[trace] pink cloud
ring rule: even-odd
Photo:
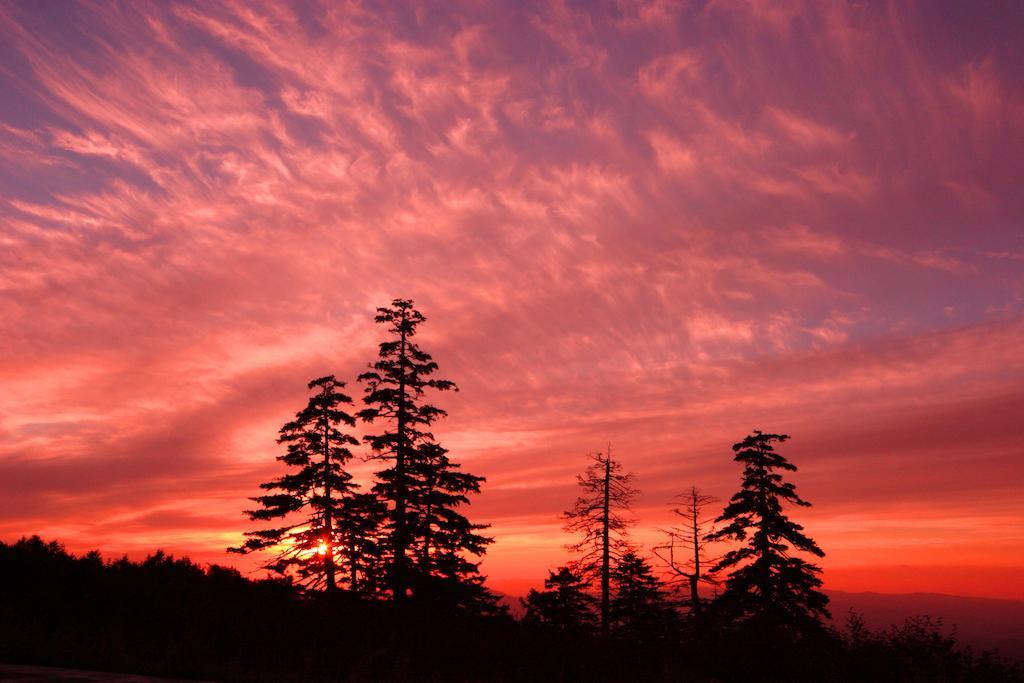
[[[488,484],[473,510],[499,537],[484,568],[498,579],[538,575],[563,556],[557,514],[570,503],[582,456],[612,439],[641,481],[638,536],[652,541],[672,493],[698,482],[725,498],[737,479],[727,446],[754,426],[791,431],[801,487],[816,504],[809,521],[839,570],[863,562],[887,566],[921,557],[993,567],[1020,549],[994,544],[985,526],[1020,522],[1007,508],[1016,474],[1011,431],[1024,374],[1019,223],[1024,209],[1013,173],[1021,158],[1021,80],[1012,68],[1016,37],[992,17],[989,37],[956,48],[934,37],[957,29],[937,11],[812,4],[689,4],[624,3],[614,12],[557,3],[536,12],[510,5],[326,10],[233,2],[209,7],[76,5],[64,22],[30,6],[0,6],[5,99],[0,112],[0,315],[5,351],[0,358],[0,536],[39,532],[118,552],[164,546],[216,562],[242,529],[245,498],[274,470],[275,430],[301,404],[305,381],[326,372],[353,378],[374,353],[373,308],[399,295],[414,297],[430,318],[422,340],[464,391],[443,399],[452,416],[437,433]],[[886,551],[871,553],[861,529],[880,528]]]

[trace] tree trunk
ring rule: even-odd
[[[393,601],[401,604],[406,600],[407,584],[406,559],[408,545],[406,523],[406,473],[407,461],[405,392],[406,322],[406,314],[403,309],[400,327],[400,336],[398,402],[396,421],[396,446],[395,451],[396,459],[395,504],[394,563],[392,581]]]
[[[699,513],[697,492],[694,490],[692,494],[692,525],[694,556],[694,572],[690,577],[691,599],[692,607],[694,614],[700,614],[702,608],[698,590],[701,570],[700,563],[700,544],[698,521],[698,513]]]
[[[756,474],[757,490],[757,501],[756,506],[758,519],[755,524],[755,531],[753,535],[753,545],[756,555],[754,562],[758,591],[760,595],[762,610],[766,610],[773,600],[771,579],[770,556],[770,540],[765,529],[766,520],[770,515],[767,492],[767,481],[769,474],[763,465],[758,465]],[[764,447],[759,445],[759,450],[764,453]]]
[[[354,541],[350,541],[350,547],[351,551],[350,560],[350,590],[354,593],[358,593],[357,578],[358,580],[357,569],[357,564],[358,550]]]
[[[325,558],[325,566],[327,591],[332,592],[336,590],[335,567],[333,545],[333,525],[330,477],[331,473],[330,462],[330,443],[329,438],[330,430],[328,418],[325,412],[323,420],[324,460],[324,518],[325,536],[324,543],[326,547]],[[326,387],[323,393],[327,393]]]

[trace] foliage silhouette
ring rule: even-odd
[[[340,391],[344,384],[329,375],[311,381],[307,387],[314,391],[305,408],[281,428],[278,442],[287,446],[287,452],[276,459],[297,470],[259,486],[271,492],[251,499],[261,507],[245,512],[251,520],[284,520],[285,525],[246,533],[246,543],[229,551],[243,553],[270,548],[277,549],[276,556],[263,567],[282,575],[294,570],[303,586],[336,590],[339,562],[346,569],[350,588],[357,588],[359,573],[368,574],[368,564],[363,553],[372,553],[376,518],[368,500],[354,494],[356,487],[344,466],[353,455],[348,446],[360,443],[341,428],[355,425],[355,418],[340,407],[353,401]],[[295,520],[295,515],[306,511],[305,517]]]
[[[684,622],[675,638],[651,640],[597,638],[581,628],[566,632],[544,623],[430,610],[394,609],[390,603],[358,598],[346,591],[326,592],[304,591],[285,580],[250,581],[234,570],[213,566],[206,568],[157,552],[140,562],[106,561],[96,552],[74,557],[56,543],[33,538],[0,545],[0,661],[29,663],[184,678],[258,682],[323,681],[682,681],[954,681],[966,683],[1021,682],[1021,670],[989,654],[975,655],[939,631],[936,622],[920,618],[887,630],[824,631],[817,641],[794,641],[770,649],[740,632],[705,628],[690,634]]]
[[[525,610],[524,619],[525,623],[540,624],[564,631],[586,631],[591,629],[596,622],[593,610],[595,599],[586,592],[587,580],[571,568],[563,566],[549,573],[549,577],[545,579],[543,592],[532,589],[522,601]]]
[[[390,339],[379,344],[379,357],[370,370],[358,376],[365,385],[364,408],[358,416],[383,430],[364,437],[376,456],[390,465],[378,473],[374,492],[390,506],[389,520],[384,527],[386,574],[393,601],[405,603],[410,588],[420,600],[484,611],[496,610],[497,600],[484,586],[476,564],[466,556],[481,556],[492,539],[478,533],[487,526],[472,523],[456,509],[468,502],[468,494],[479,492],[483,478],[463,472],[448,457],[447,450],[436,443],[429,427],[447,412],[424,401],[427,391],[458,390],[452,381],[433,377],[439,366],[413,339],[426,318],[406,299],[394,299],[390,307],[378,308],[375,322],[386,325]]]
[[[830,616],[827,609],[828,597],[817,589],[821,586],[820,568],[788,553],[791,548],[823,558],[824,553],[813,540],[803,533],[803,527],[789,519],[783,509],[784,504],[806,507],[811,504],[798,497],[794,484],[785,481],[775,470],[796,471],[796,467],[774,449],[774,445],[789,440],[788,435],[768,434],[756,430],[733,447],[736,461],[743,464],[742,488],[732,498],[716,522],[728,522],[724,527],[708,535],[707,540],[729,539],[745,543],[741,547],[728,551],[712,571],[731,570],[719,602],[736,620],[750,620],[752,625],[776,633],[784,631],[800,635],[820,628],[820,618]]]
[[[466,553],[482,556],[493,539],[477,533],[488,525],[472,523],[456,509],[469,502],[468,493],[479,493],[483,478],[459,471],[460,466],[449,459],[446,449],[435,443],[427,442],[419,445],[411,465],[413,486],[409,498],[410,523],[417,545],[414,578],[414,593],[419,600],[428,600],[440,605],[485,612],[498,609],[497,599],[484,585],[484,577],[478,573],[477,564],[466,559]]]
[[[689,589],[689,607],[698,616],[702,611],[703,602],[699,592],[701,583],[717,587],[719,580],[707,569],[719,561],[708,554],[707,546],[713,542],[705,539],[714,533],[714,516],[707,512],[708,508],[719,500],[715,497],[702,493],[695,485],[688,492],[679,496],[680,504],[672,509],[673,514],[683,519],[680,526],[664,530],[669,543],[652,548],[653,553],[662,560],[674,577],[685,579]]]
[[[601,630],[606,636],[610,628],[611,576],[613,562],[619,560],[632,549],[626,538],[629,521],[622,515],[638,492],[631,484],[634,475],[622,473],[620,463],[612,458],[610,444],[605,454],[597,453],[589,457],[594,461],[576,480],[584,492],[576,501],[572,509],[564,514],[566,521],[565,529],[571,533],[582,534],[582,540],[568,546],[571,551],[582,554],[571,565],[582,577],[600,582],[599,602]]]
[[[348,589],[363,596],[381,596],[385,591],[385,582],[381,528],[386,515],[386,505],[373,493],[355,492],[345,499],[338,520],[338,526],[342,544],[339,550],[345,561],[346,568],[348,572],[347,584]]]
[[[611,626],[617,636],[635,641],[648,642],[670,638],[679,625],[678,615],[667,600],[663,584],[655,575],[652,567],[645,559],[632,552],[627,552],[617,562],[612,570],[611,577],[614,593],[610,603],[609,616]]]

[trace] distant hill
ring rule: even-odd
[[[520,597],[511,595],[498,591],[491,590],[493,593],[498,596],[500,604],[504,605],[509,608],[511,615],[516,618],[521,618],[525,612],[525,610],[522,605]]]
[[[957,596],[932,593],[886,594],[871,592],[826,591],[831,599],[830,608],[837,625],[843,625],[851,607],[863,616],[867,625],[873,628],[882,628],[903,622],[907,617],[923,615],[942,618],[946,625],[955,629],[959,641],[978,650],[998,648],[1004,657],[1024,661],[1024,601]]]

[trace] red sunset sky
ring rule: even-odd
[[[277,474],[276,429],[305,403],[307,380],[330,372],[350,381],[375,355],[374,308],[398,296],[413,298],[428,318],[420,339],[462,391],[437,400],[451,415],[435,432],[468,471],[488,477],[470,517],[491,523],[496,540],[483,566],[496,588],[516,592],[566,557],[559,516],[576,497],[574,476],[609,439],[640,488],[635,538],[650,545],[674,495],[693,484],[726,499],[739,483],[729,446],[755,427],[794,435],[785,452],[801,469],[792,478],[814,507],[797,515],[824,549],[828,588],[1024,598],[1024,41],[1024,3],[885,2],[307,3],[84,3],[3,1],[0,13],[0,540],[34,533],[111,554],[163,549],[251,569],[253,560],[223,553],[249,527],[241,513],[259,483]]]

